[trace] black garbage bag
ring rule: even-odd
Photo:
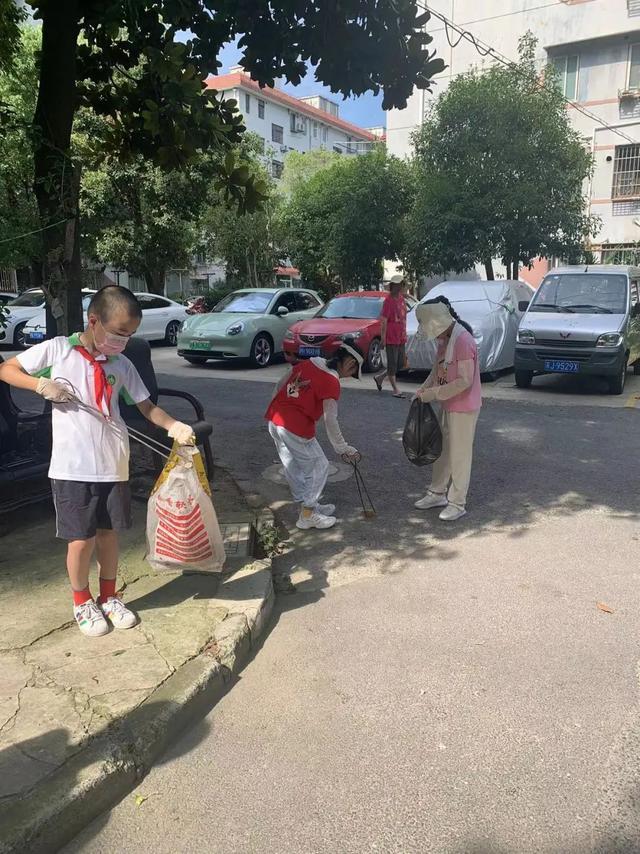
[[[438,418],[430,405],[416,399],[412,402],[409,412],[403,434],[403,445],[405,453],[410,462],[418,466],[432,465],[440,456],[442,452],[442,435]]]

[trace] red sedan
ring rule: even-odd
[[[328,358],[338,349],[345,338],[352,338],[365,357],[365,371],[379,371],[382,365],[380,352],[381,336],[381,323],[380,316],[386,293],[378,291],[363,291],[342,294],[335,297],[322,307],[314,318],[294,324],[285,335],[283,346],[285,354],[289,357],[307,358],[317,356]],[[416,303],[412,297],[406,296],[407,308],[409,309]]]

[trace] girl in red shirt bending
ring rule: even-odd
[[[335,504],[320,505],[319,501],[326,484],[330,464],[315,436],[317,420],[324,417],[328,437],[336,453],[347,458],[359,458],[358,451],[344,440],[337,419],[337,402],[340,396],[340,379],[353,376],[359,379],[364,358],[356,347],[345,342],[332,359],[314,358],[297,362],[279,382],[265,416],[294,499],[302,505],[296,526],[302,530],[313,528],[326,529],[336,525]]]

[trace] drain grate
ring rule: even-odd
[[[223,540],[226,554],[231,557],[247,557],[251,555],[252,530],[252,525],[250,521],[229,522],[219,524]]]

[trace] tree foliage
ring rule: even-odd
[[[360,286],[369,287],[377,283],[381,277],[383,260],[397,258],[402,248],[402,217],[407,204],[408,168],[401,160],[387,156],[382,148],[368,154],[349,158],[344,157],[297,186],[281,214],[279,228],[282,243],[292,260],[299,268],[304,278],[315,282],[326,290],[349,289]]]
[[[340,156],[337,152],[319,148],[304,153],[296,151],[291,151],[286,154],[284,161],[284,169],[278,188],[281,194],[286,197],[290,197],[299,186],[307,182],[317,173],[328,168],[339,160]]]
[[[584,212],[583,185],[592,167],[590,156],[580,135],[571,126],[564,99],[554,83],[551,69],[542,80],[534,64],[535,40],[529,35],[521,39],[519,64],[512,67],[495,66],[483,72],[472,71],[453,80],[447,90],[436,100],[426,122],[414,136],[416,199],[406,222],[407,252],[411,265],[423,273],[461,272],[482,261],[491,275],[491,258],[502,258],[515,279],[520,265],[529,265],[539,256],[569,255],[579,250],[596,225]]]

